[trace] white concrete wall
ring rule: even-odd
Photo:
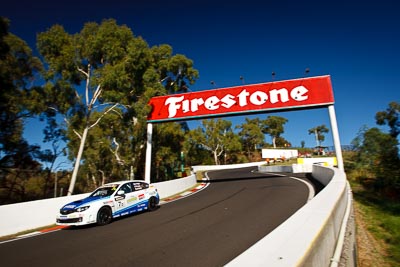
[[[221,165],[206,165],[192,166],[192,172],[197,173],[195,172],[202,171],[208,171],[215,170],[228,169],[241,168],[255,166],[259,166],[266,163],[265,161],[260,161],[262,162],[256,162],[239,164]]]
[[[157,189],[161,198],[165,198],[173,195],[183,191],[196,185],[196,183],[197,183],[195,174],[189,176],[184,178],[156,183],[153,184]]]
[[[55,223],[55,217],[61,207],[68,203],[85,197],[90,194],[81,194],[77,195],[48,199],[12,204],[0,206],[0,212],[1,216],[0,223],[0,236],[4,236],[14,234],[16,233],[50,225]]]
[[[81,199],[90,194],[86,193],[87,194],[82,194],[34,201],[5,205],[0,206],[0,212],[1,216],[0,223],[0,236],[4,236],[14,234],[20,232],[55,224],[55,217],[61,207],[70,202]],[[195,174],[187,177],[170,181],[158,183],[154,183],[154,184],[159,192],[161,199],[183,191],[188,188],[193,187],[196,183],[196,179]]]

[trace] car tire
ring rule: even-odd
[[[97,225],[102,226],[110,223],[112,219],[112,212],[110,208],[108,207],[103,207],[98,211],[97,218]]]
[[[156,197],[150,197],[149,201],[148,199],[148,203],[147,207],[149,211],[152,211],[156,209],[158,204],[158,201]]]

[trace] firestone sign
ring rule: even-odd
[[[315,77],[247,85],[197,92],[155,97],[150,100],[149,104],[152,108],[151,112],[148,116],[148,122],[155,122],[179,120],[197,119],[207,117],[225,116],[242,115],[252,113],[270,112],[280,110],[295,109],[328,106],[334,103],[333,93],[330,76],[320,76]]]

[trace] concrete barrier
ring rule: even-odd
[[[161,198],[165,198],[173,195],[183,191],[194,186],[197,183],[195,174],[189,176],[184,178],[167,181],[152,184],[157,188],[157,189]]]
[[[340,259],[336,259],[341,253],[342,246],[337,246],[337,242],[344,236],[347,223],[347,219],[346,215],[351,207],[351,192],[346,177],[345,173],[338,169],[314,165],[313,168],[313,177],[326,185],[322,191],[281,225],[242,254],[230,262],[226,266],[230,267],[237,266],[270,266],[279,267],[307,266],[316,267],[335,265]],[[353,259],[349,262],[355,263],[356,259]]]
[[[0,206],[0,212],[1,216],[0,225],[0,236],[4,236],[14,234],[20,232],[42,227],[56,223],[55,222],[55,217],[59,209],[64,205],[69,202],[81,199],[89,195],[89,193],[83,194],[47,199],[19,203]]]
[[[245,163],[239,164],[221,165],[206,165],[192,166],[192,172],[197,173],[195,172],[201,171],[205,171],[218,170],[227,169],[242,168],[246,167],[259,166],[266,163],[264,162],[266,161],[262,161],[260,162]]]

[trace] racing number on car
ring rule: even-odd
[[[118,201],[117,203],[117,207],[120,208],[125,206],[125,205],[124,201]]]

